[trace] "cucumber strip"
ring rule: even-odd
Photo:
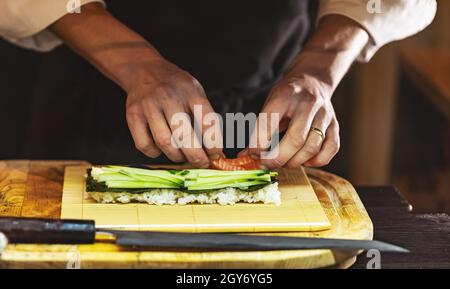
[[[111,180],[114,181],[132,181],[137,180],[129,176],[121,174],[115,173],[105,173],[100,175],[95,178],[94,179],[99,182],[103,182]]]
[[[198,187],[204,187],[210,189],[212,189],[221,188],[225,186],[230,187],[238,187],[242,185],[243,184],[252,183],[250,182],[266,183],[270,183],[265,181],[251,180],[244,180],[246,181],[242,181],[230,182],[231,181],[224,182],[204,183],[199,183],[201,184],[195,183],[191,183],[185,184],[185,187],[189,189],[189,188]]]
[[[130,177],[135,180],[149,182],[167,181],[168,182],[182,186],[184,182],[183,180],[172,178],[169,176],[165,177],[167,176],[155,175],[157,176],[149,175],[137,174],[131,173],[124,171],[120,171],[120,173],[129,177]]]
[[[204,185],[196,186],[191,186],[187,187],[188,192],[189,191],[202,190],[210,190],[226,188],[235,188],[246,189],[251,186],[267,184],[269,184],[270,183],[259,181],[253,181],[249,182],[244,182],[232,184],[226,184],[211,186]]]
[[[236,177],[232,176],[227,177],[205,178],[200,178],[193,180],[185,180],[184,185],[188,186],[192,184],[208,184],[221,183],[225,183],[229,182],[232,183],[250,181],[256,181],[256,180],[269,182],[272,180],[271,179],[270,175],[262,175],[264,176],[249,177],[243,176],[245,177]]]
[[[175,185],[182,186],[184,181],[176,179],[162,178],[155,176],[140,175],[125,173],[127,172],[121,172],[117,173],[113,172],[108,172],[95,176],[97,177],[93,177],[96,181],[101,182],[110,181],[108,180],[115,181],[136,181],[153,182],[157,182],[170,183]]]
[[[118,188],[126,190],[127,189],[136,189],[165,188],[169,188],[178,189],[181,187],[176,185],[169,183],[145,182],[135,181],[132,182],[128,181],[107,181],[105,185],[109,188]]]
[[[95,179],[99,176],[103,174],[110,173],[118,173],[119,170],[112,169],[104,167],[93,167],[91,170],[91,176]]]
[[[178,179],[182,181],[184,180],[184,177],[179,174],[183,171],[169,170],[160,170],[144,169],[127,167],[113,166],[108,166],[107,168],[119,171],[120,172],[126,172],[130,174],[136,174],[152,176],[157,176],[162,178],[171,179]]]
[[[226,171],[216,170],[201,169],[197,170],[189,170],[189,172],[185,177],[185,178],[208,177],[214,177],[231,176],[235,176],[254,175],[260,175],[267,174],[271,171],[265,170],[258,170],[236,171]]]

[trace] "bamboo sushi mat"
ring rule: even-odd
[[[88,166],[67,166],[65,172],[62,203],[61,219],[84,219],[95,220],[97,228],[108,228],[138,230],[193,232],[279,232],[302,231],[318,231],[328,229],[331,225],[303,169],[279,171],[279,189],[282,195],[282,202],[280,206],[272,205],[239,203],[233,206],[223,206],[216,204],[168,205],[159,206],[140,203],[118,204],[103,204],[97,203],[89,197],[85,191],[85,177]]]

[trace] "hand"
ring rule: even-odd
[[[222,153],[221,147],[222,137],[218,136],[212,139],[206,138],[200,144],[196,137],[188,119],[189,126],[183,130],[183,138],[189,138],[194,141],[192,146],[180,149],[172,144],[172,134],[175,128],[171,121],[174,114],[181,112],[192,113],[194,105],[200,104],[203,118],[213,110],[207,99],[201,86],[191,75],[165,60],[148,41],[123,24],[106,11],[100,3],[90,3],[83,6],[83,14],[68,14],[56,21],[51,27],[52,31],[65,41],[71,48],[90,62],[99,70],[124,89],[127,93],[127,121],[136,146],[141,151],[148,156],[153,158],[159,156],[163,151],[173,162],[182,162],[186,160],[196,167],[208,167],[209,163],[208,157],[215,158]],[[218,118],[208,117],[211,125],[207,125],[203,120],[195,119],[199,126],[202,134],[210,127],[215,131],[221,132],[215,126],[219,126]],[[201,144],[206,146],[204,150]]]
[[[273,170],[281,167],[296,168],[302,165],[313,166],[323,166],[329,163],[336,154],[340,148],[339,127],[331,101],[332,94],[353,62],[367,43],[369,38],[367,32],[351,19],[338,15],[330,15],[323,18],[315,34],[309,41],[303,51],[298,54],[290,68],[282,80],[273,88],[268,97],[262,111],[268,114],[275,113],[279,115],[279,121],[262,121],[261,116],[258,120],[250,141],[250,147],[240,154],[249,154],[259,158],[262,151],[268,150],[272,135],[286,130],[285,135],[278,145],[261,159],[261,165]]]
[[[127,122],[136,146],[140,151],[152,158],[159,156],[162,152],[171,160],[175,162],[183,162],[187,160],[193,167],[204,168],[209,167],[209,159],[215,159],[222,155],[221,145],[207,144],[204,149],[196,136],[189,119],[184,119],[189,125],[183,132],[182,139],[193,141],[192,146],[181,146],[181,150],[173,142],[173,133],[177,128],[172,121],[174,115],[181,112],[191,116],[194,112],[194,105],[200,105],[203,115],[214,112],[199,82],[188,73],[162,58],[158,58],[147,62],[141,62],[129,69],[129,74],[135,78],[127,88],[128,95],[126,112]],[[200,125],[203,133],[208,129],[207,125]],[[196,119],[197,123],[203,124],[203,119]],[[214,125],[219,125],[219,121],[215,120]],[[204,142],[213,141],[205,138]],[[218,139],[222,140],[221,135]]]
[[[323,166],[328,164],[338,151],[340,146],[339,127],[331,101],[332,88],[318,77],[300,72],[295,73],[295,69],[274,87],[270,93],[261,112],[266,114],[279,113],[280,123],[268,123],[269,127],[264,124],[257,123],[256,127],[267,130],[268,137],[279,130],[286,132],[283,138],[274,150],[261,160],[262,165],[270,169],[276,169],[282,167],[297,168],[302,165],[313,166]],[[248,153],[257,156],[269,145],[270,138],[254,140],[258,136],[254,133],[252,143],[259,145],[255,148],[249,148]],[[312,131],[312,128],[319,129],[323,134]]]

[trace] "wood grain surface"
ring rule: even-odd
[[[442,112],[450,120],[450,50],[423,48],[419,49],[415,49],[404,49],[402,55],[403,64],[405,68],[405,71],[411,79],[436,108]]]
[[[35,217],[56,218],[60,218],[62,192],[64,173],[64,168],[69,165],[85,165],[89,163],[81,161],[39,161],[15,160],[13,161],[4,161],[0,162],[0,216],[12,216]]]
[[[138,251],[119,247],[112,244],[97,244],[93,245],[68,246],[60,245],[10,245],[2,255],[0,266],[14,268],[35,267],[48,268],[64,268],[79,259],[82,268],[273,268],[291,268],[348,267],[354,262],[357,252],[342,252],[326,250],[311,250],[252,252],[220,252]],[[0,215],[7,216],[42,217],[58,218],[61,210],[61,197],[64,167],[68,165],[85,165],[87,162],[46,162],[9,161],[0,163]],[[372,239],[373,227],[369,217],[353,187],[345,180],[334,175],[318,170],[306,170],[312,185],[332,225],[331,229],[319,232],[279,233],[275,235],[368,239]]]

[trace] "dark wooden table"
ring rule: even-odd
[[[374,238],[380,240],[390,242],[407,248],[412,252],[405,254],[381,253],[381,268],[450,268],[450,217],[445,214],[414,214],[412,208],[395,188],[391,187],[356,187],[357,190],[374,224]],[[364,269],[368,261],[366,253],[362,253],[352,268]]]

